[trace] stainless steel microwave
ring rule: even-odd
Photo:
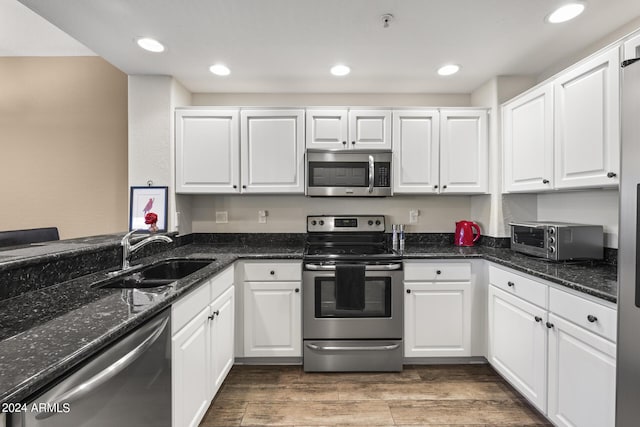
[[[511,250],[555,261],[578,259],[603,259],[603,227],[598,225],[591,225],[557,222],[529,221],[531,222],[514,222],[509,224],[511,228]]]
[[[355,196],[380,197],[392,195],[392,151],[368,150],[306,150],[306,196]]]

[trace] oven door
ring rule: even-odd
[[[544,225],[539,225],[519,224],[511,223],[511,249],[518,252],[540,257],[548,258],[550,254],[547,247],[547,227]]]
[[[336,287],[335,266],[306,263],[303,275],[303,339],[319,340],[324,339],[336,340],[345,339],[401,339],[403,330],[403,301],[402,288],[403,272],[401,263],[376,264],[366,265],[364,289],[364,307],[360,310],[347,310],[338,308],[336,302]]]

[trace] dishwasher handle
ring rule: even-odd
[[[164,331],[171,317],[165,316],[151,322],[147,328],[154,328],[143,341],[130,351],[116,361],[87,380],[79,384],[67,391],[50,399],[46,404],[46,407],[54,408],[59,406],[63,403],[70,403],[76,401],[108,381],[133,363],[154,344]],[[35,418],[39,420],[45,419],[57,413],[55,412],[39,412]],[[139,333],[145,333],[140,330]]]
[[[389,271],[398,270],[402,269],[402,263],[391,263],[387,264],[365,264],[365,271]],[[332,264],[323,265],[319,264],[306,263],[303,267],[307,270],[318,271],[336,271],[336,266]]]

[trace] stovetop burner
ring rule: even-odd
[[[339,260],[394,259],[400,256],[389,247],[385,233],[385,227],[384,216],[375,215],[355,216],[339,215],[341,216],[308,216],[307,221],[307,239],[304,256],[308,259],[320,260],[325,259]]]

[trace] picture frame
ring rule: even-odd
[[[158,232],[167,232],[168,186],[161,187],[155,186],[132,186],[130,189],[130,208],[129,231],[138,230],[149,232],[149,225],[145,223],[145,215],[150,212],[154,213],[158,216],[157,224]]]

